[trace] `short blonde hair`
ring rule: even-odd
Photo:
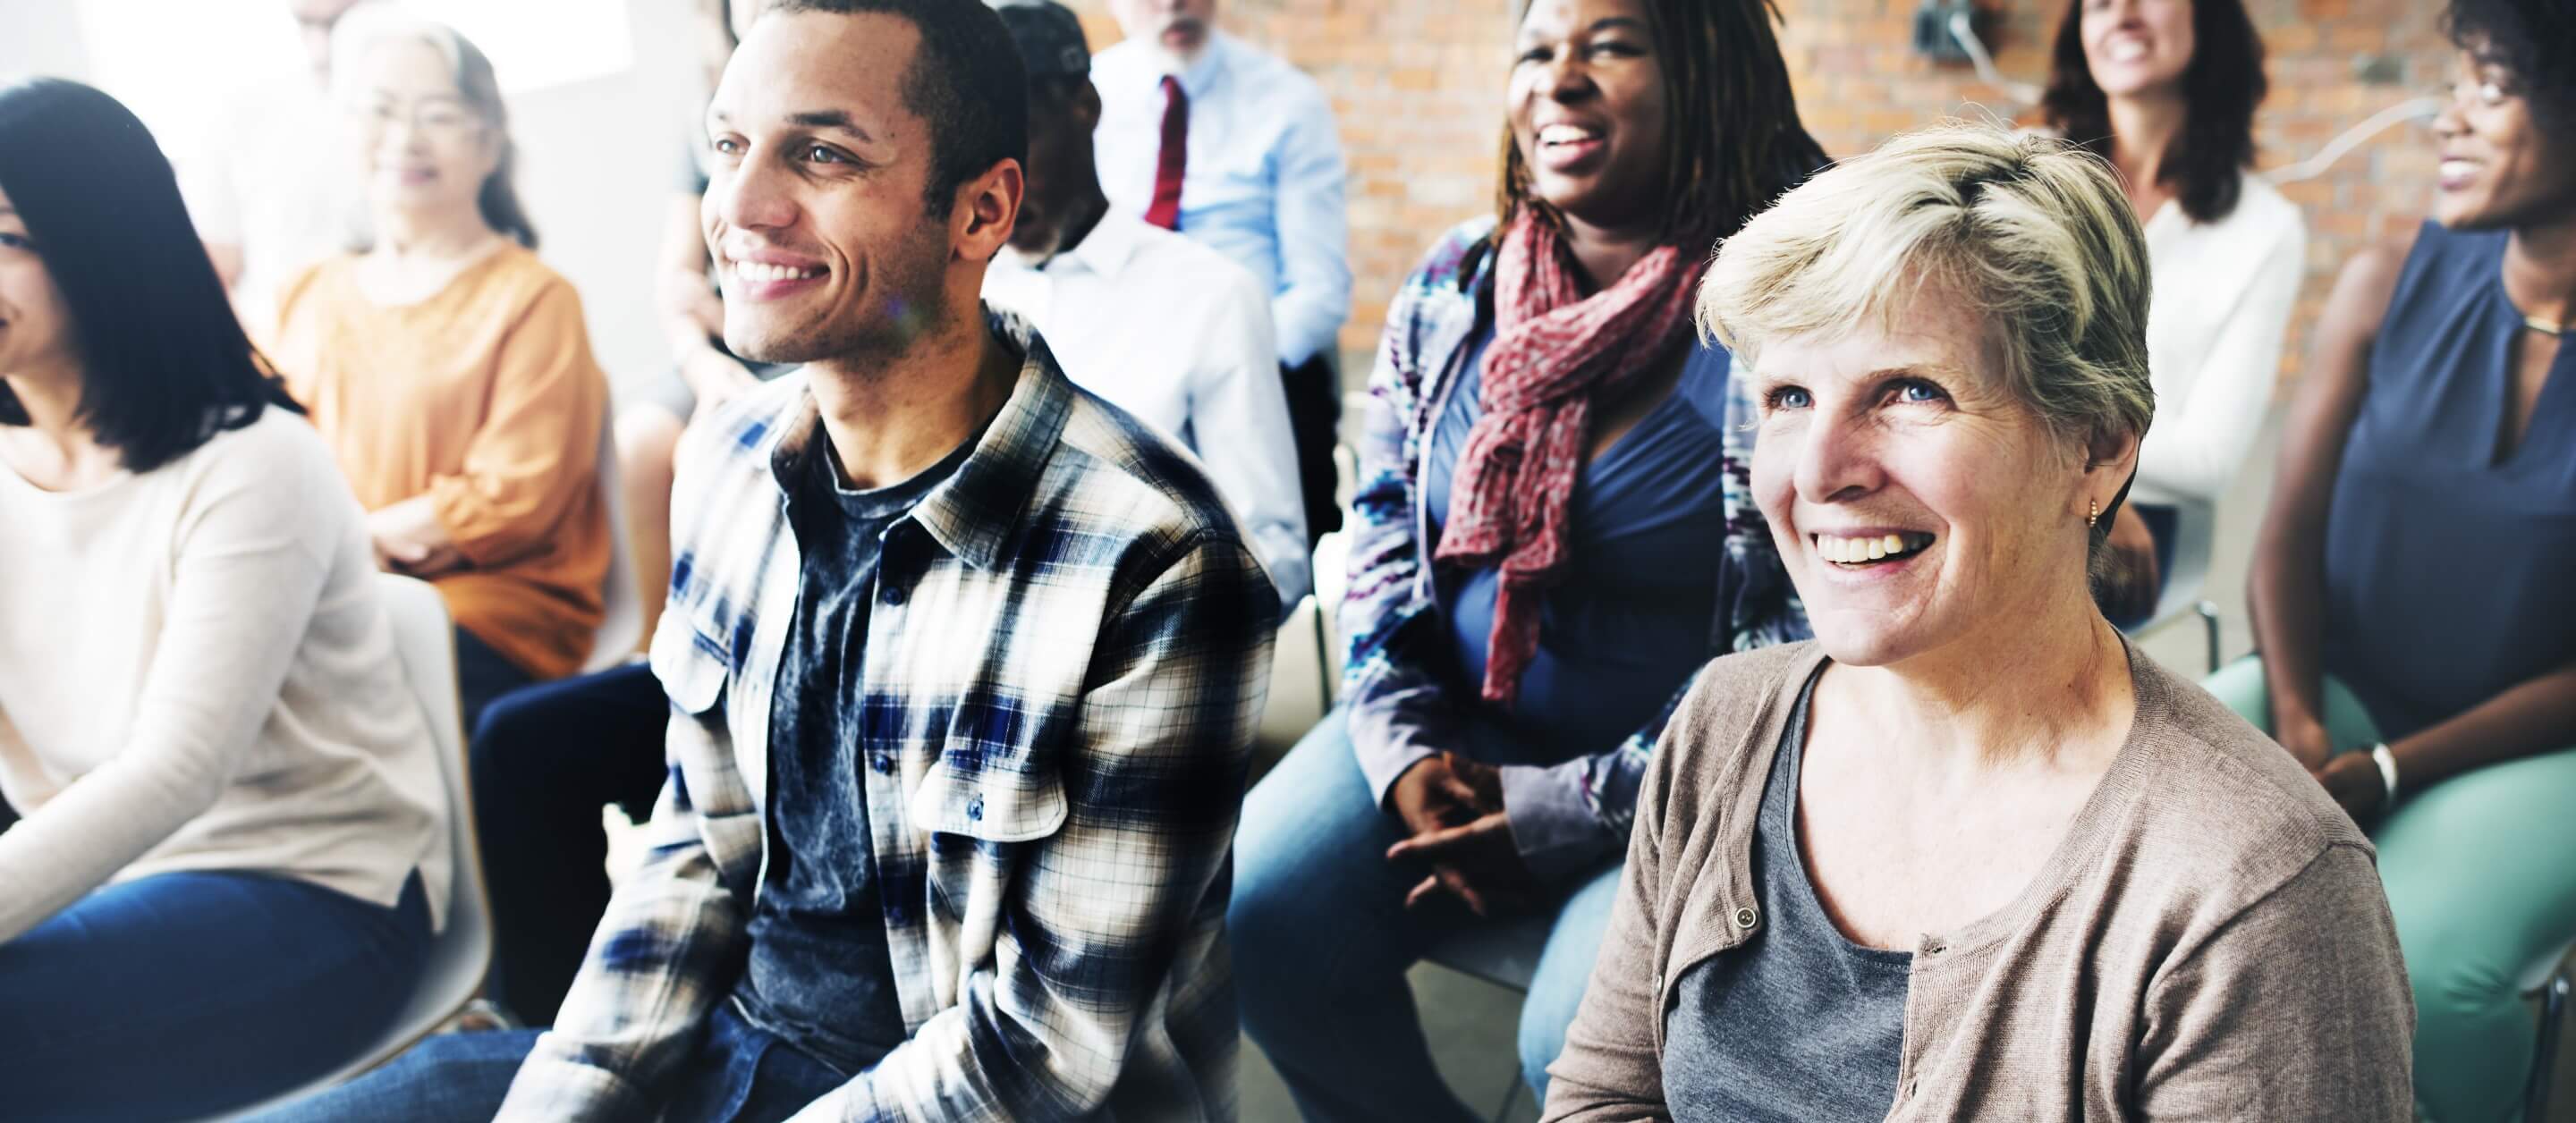
[[[1960,301],[1983,322],[2009,389],[2059,434],[2076,440],[2145,434],[2154,410],[2145,337],[2151,278],[2140,226],[2112,171],[2101,160],[2061,141],[1974,124],[1951,122],[1896,137],[1865,156],[1841,162],[1788,193],[1724,243],[1702,285],[1698,310],[1701,329],[1752,364],[1766,339],[1893,326],[1924,298]]]

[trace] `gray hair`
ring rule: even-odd
[[[1791,191],[1724,243],[1703,283],[1697,314],[1703,331],[1752,364],[1768,339],[1816,334],[1839,335],[1860,326],[1893,327],[1926,294],[1960,301],[1982,321],[2009,390],[2055,432],[2075,442],[2144,435],[2155,412],[2145,337],[2151,276],[2140,224],[2109,166],[2064,141],[1960,121],[1897,136],[1867,155],[1839,163]],[[2107,510],[2094,535],[2097,546],[2110,524]]]
[[[332,31],[332,94],[343,106],[355,106],[364,92],[354,64],[371,48],[389,42],[416,42],[432,47],[445,59],[462,101],[484,121],[499,149],[498,163],[477,192],[478,211],[490,228],[532,250],[539,243],[535,228],[515,190],[515,146],[510,134],[507,108],[492,65],[480,49],[452,27],[406,11],[396,5],[370,3],[351,11]]]

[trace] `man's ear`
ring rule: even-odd
[[[1086,133],[1095,129],[1102,115],[1102,104],[1096,87],[1086,78],[1074,93],[1072,108],[1074,120]]]
[[[1024,173],[1019,160],[1005,159],[960,186],[952,208],[952,240],[955,254],[962,260],[989,262],[1010,239],[1025,191]]]

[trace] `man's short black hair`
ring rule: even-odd
[[[926,122],[931,140],[932,165],[925,198],[934,215],[947,215],[958,187],[1006,159],[1025,163],[1027,150],[1026,71],[1017,46],[1001,19],[981,0],[769,0],[767,12],[817,12],[847,15],[883,13],[907,20],[919,30],[920,45],[903,83],[904,107]]]

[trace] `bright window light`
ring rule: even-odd
[[[127,104],[171,147],[215,130],[231,94],[246,87],[288,81],[301,74],[305,64],[286,0],[77,0],[81,30],[90,55],[92,80]],[[404,0],[400,6],[454,26],[485,52],[507,92],[516,94],[622,73],[634,64],[625,0]]]

